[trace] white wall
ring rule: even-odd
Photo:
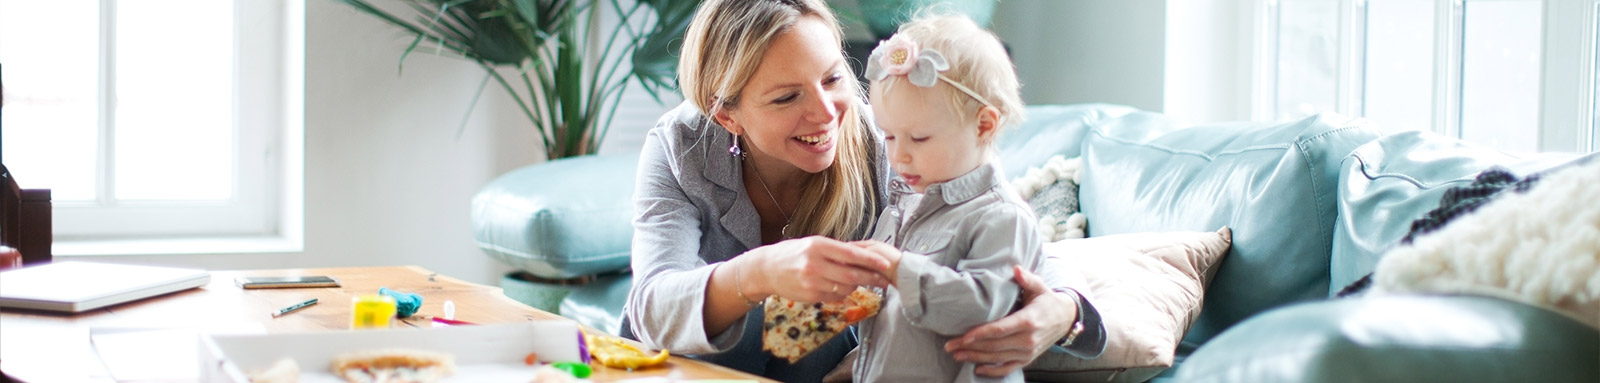
[[[1251,2],[1234,0],[1179,0],[1167,2],[1166,12],[1165,71],[1165,91],[1163,95],[1163,112],[1179,120],[1195,123],[1247,120],[1251,118],[1252,47],[1253,21],[1246,17]]]
[[[1163,109],[1166,0],[1009,0],[999,2],[991,27],[1008,45],[1022,81],[1024,101],[1030,104],[1051,104],[1101,102],[1129,105],[1148,110],[1159,111]]]
[[[490,84],[458,139],[458,131],[468,103],[484,73],[477,66],[463,60],[418,53],[407,58],[403,74],[396,74],[397,59],[410,39],[377,20],[330,1],[306,1],[305,104],[305,248],[301,253],[257,254],[116,256],[75,258],[224,269],[279,268],[380,265],[419,265],[437,272],[478,283],[495,284],[508,269],[479,251],[470,237],[469,202],[476,190],[496,176],[517,167],[543,161],[539,139],[502,91]]]

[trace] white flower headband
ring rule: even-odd
[[[904,35],[897,34],[876,46],[868,59],[865,74],[869,81],[879,81],[890,75],[905,75],[912,84],[922,87],[933,87],[938,79],[943,81],[987,106],[994,107],[994,105],[971,89],[940,73],[949,69],[949,64],[940,52],[932,49],[919,49],[917,44]]]

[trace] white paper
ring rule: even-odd
[[[200,358],[196,347],[202,334],[262,334],[266,331],[257,323],[224,327],[200,328],[90,328],[90,343],[108,372],[115,381],[177,380],[194,381],[199,379],[198,365]]]
[[[530,353],[536,353],[541,361],[577,361],[580,357],[578,342],[579,333],[576,323],[568,320],[544,320],[518,323],[431,328],[330,331],[303,333],[242,336],[223,335],[203,337],[201,349],[200,380],[243,383],[249,381],[244,374],[266,368],[282,358],[291,358],[301,367],[300,383],[341,382],[328,369],[332,360],[342,353],[377,349],[402,348],[444,353],[454,357],[456,373],[444,382],[525,382],[532,378],[536,366],[526,366],[523,360]]]

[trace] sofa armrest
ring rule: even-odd
[[[630,265],[632,225],[632,194],[638,155],[589,156],[559,160],[523,167],[504,174],[483,187],[473,198],[471,223],[474,237],[481,249],[493,258],[542,278],[564,279],[626,269]]]
[[[1469,296],[1406,296],[1396,295],[1343,299],[1295,305],[1269,311],[1238,324],[1200,347],[1177,367],[1177,382],[1410,382],[1434,381],[1509,382],[1600,382],[1600,332],[1555,312],[1506,300]]]

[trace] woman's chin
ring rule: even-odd
[[[815,174],[823,171],[833,165],[835,157],[831,150],[824,155],[811,155],[801,160],[796,166],[808,173]]]

